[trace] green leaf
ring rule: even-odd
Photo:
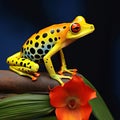
[[[38,118],[38,117],[47,115],[51,113],[54,109],[53,106],[52,108],[49,102],[49,95],[32,94],[21,94],[19,95],[18,95],[11,97],[3,99],[0,102],[0,120],[11,120],[9,119],[16,120],[22,120],[20,119],[28,120]]]
[[[87,84],[91,87],[96,90],[97,96],[98,97],[90,101],[90,105],[91,104],[94,116],[99,120],[114,120],[113,117],[108,108],[101,96],[94,86],[84,77],[82,76],[86,84]]]

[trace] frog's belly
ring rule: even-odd
[[[26,47],[28,48],[23,48],[22,53],[22,57],[24,58],[31,59],[29,60],[33,61],[37,63],[41,63],[43,61],[43,57],[47,54],[54,45],[52,43],[50,46],[50,43],[48,47],[48,45],[40,46],[37,48],[29,47],[31,48]]]

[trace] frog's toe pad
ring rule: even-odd
[[[34,73],[35,77],[39,77],[40,75],[40,73]]]
[[[38,78],[33,76],[32,79],[32,81],[36,81],[37,79]]]
[[[61,70],[59,71],[58,72],[59,75],[63,75],[63,71]]]
[[[76,75],[77,73],[77,69],[72,69],[71,72],[72,75]]]

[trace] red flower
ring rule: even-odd
[[[92,109],[88,102],[92,99],[96,97],[96,92],[87,85],[84,82],[82,78],[82,77],[77,76],[73,76],[71,80],[67,82],[62,86],[58,86],[54,88],[50,91],[50,102],[52,106],[56,108],[55,113],[56,111],[56,115],[58,119],[59,120],[88,120],[90,115],[92,111]]]

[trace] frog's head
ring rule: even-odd
[[[94,31],[95,29],[93,24],[90,24],[86,23],[85,19],[83,19],[85,18],[81,16],[77,16],[70,25],[70,28],[68,32],[67,31],[67,35],[66,38],[69,39],[77,39],[82,37]]]

